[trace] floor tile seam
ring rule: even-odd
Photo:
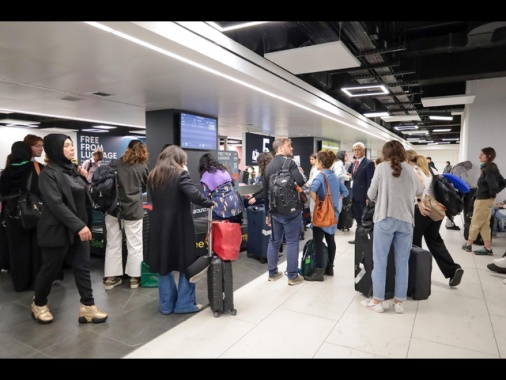
[[[498,349],[496,354],[488,352],[475,349],[471,349],[464,347],[438,341],[425,338],[416,337],[412,337],[410,340],[410,344],[413,339],[415,339],[421,341],[428,342],[443,346],[455,348],[460,350],[464,350],[470,352],[476,352],[488,355],[495,355],[499,358],[501,358],[499,349]],[[495,335],[494,338],[495,340]]]

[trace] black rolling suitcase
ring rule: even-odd
[[[360,292],[367,297],[372,297],[372,280],[371,276],[373,267],[373,229],[366,228],[362,226],[357,226],[355,234],[355,290]],[[394,298],[395,284],[395,259],[392,245],[388,258],[386,282],[385,299],[390,299]]]
[[[248,222],[247,227],[248,238],[247,247],[247,256],[254,258],[263,263],[267,263],[267,250],[271,233],[271,228],[266,223],[265,205],[257,205],[247,207],[247,218]]]
[[[408,296],[415,300],[425,300],[430,296],[431,292],[432,255],[429,251],[417,246],[412,246],[409,262],[409,275],[407,295]]]
[[[234,307],[233,296],[233,282],[232,261],[228,260],[223,260],[213,252],[209,252],[212,255],[210,264],[207,270],[208,292],[208,296],[209,304],[214,316],[218,317],[225,312],[230,311],[231,315],[236,315],[237,311]],[[208,241],[209,247],[212,247],[212,228],[209,231],[209,239]],[[209,209],[209,221],[212,221],[212,209]]]

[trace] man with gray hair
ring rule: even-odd
[[[364,143],[358,142],[353,145],[352,149],[355,160],[354,164],[350,166],[349,171],[352,177],[351,195],[354,218],[358,226],[362,226],[362,217],[363,211],[366,205],[367,196],[367,192],[370,186],[375,170],[375,166],[374,162],[365,157],[366,152]],[[354,244],[354,240],[348,242]]]

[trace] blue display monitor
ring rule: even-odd
[[[217,150],[218,138],[218,123],[216,118],[183,112],[180,115],[180,147],[184,149],[207,150]]]

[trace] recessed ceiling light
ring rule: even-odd
[[[444,116],[430,115],[429,118],[431,120],[445,120],[449,121],[453,120],[453,116]]]
[[[444,128],[446,129],[433,129],[432,132],[449,132],[453,129],[449,128]]]

